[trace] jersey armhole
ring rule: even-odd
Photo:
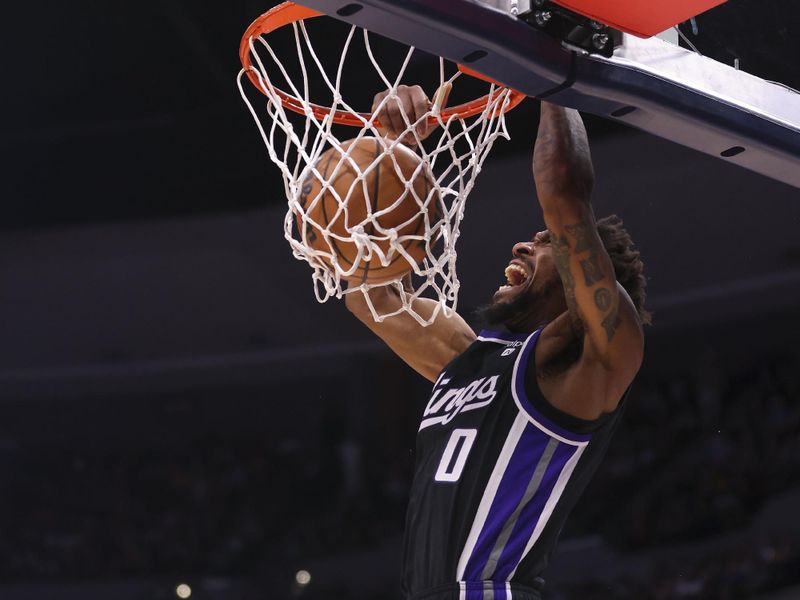
[[[515,362],[512,378],[512,394],[518,407],[534,425],[553,436],[573,444],[582,444],[590,441],[594,432],[601,428],[614,413],[609,413],[595,420],[589,421],[572,416],[551,405],[542,394],[537,381],[534,363],[535,347],[542,329],[538,329],[527,338]]]

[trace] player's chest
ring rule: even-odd
[[[421,416],[419,431],[433,428],[438,430],[467,425],[473,426],[485,419],[487,414],[500,409],[502,404],[511,400],[514,363],[513,357],[518,351],[518,347],[508,346],[495,349],[490,352],[476,353],[452,364],[443,372],[435,384]]]
[[[475,474],[475,464],[480,464],[495,451],[493,446],[500,444],[517,411],[512,392],[514,361],[505,359],[517,351],[500,356],[506,348],[500,347],[497,352],[471,360],[461,361],[448,367],[436,383],[422,414],[417,440],[417,449],[421,458],[418,467],[418,476],[445,486],[461,480],[464,472]]]

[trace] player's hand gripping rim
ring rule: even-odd
[[[422,88],[418,85],[411,86],[399,85],[394,92],[388,90],[378,93],[374,98],[372,106],[372,113],[379,123],[378,130],[386,139],[395,140],[399,138],[402,143],[410,147],[415,147],[435,131],[438,126],[429,124],[428,118],[433,112],[438,113],[446,105],[453,83],[446,82],[435,91],[433,102],[429,99]]]

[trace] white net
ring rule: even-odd
[[[401,110],[405,132],[396,139],[385,138],[371,114],[358,112],[344,99],[341,91],[347,55],[356,47],[354,40],[363,36],[363,53],[358,64],[362,80],[364,69],[374,70],[379,87],[370,93],[386,93],[372,112],[378,115],[388,102],[397,102],[397,92],[416,50],[408,47],[397,72],[389,76],[379,64],[370,32],[351,27],[329,75],[318,56],[330,56],[330,49],[316,53],[304,20],[292,24],[296,55],[291,52],[292,69],[264,35],[248,39],[252,68],[239,71],[238,88],[254,118],[271,159],[281,169],[288,205],[284,232],[295,257],[312,266],[315,294],[319,302],[352,293],[363,293],[376,321],[406,311],[422,325],[430,324],[442,310],[447,317],[456,309],[459,287],[456,269],[456,247],[466,199],[497,136],[508,137],[503,114],[510,102],[510,90],[487,82],[487,104],[473,117],[447,114],[435,99],[425,114],[413,119]],[[394,286],[402,303],[394,312],[379,313],[370,297],[370,290],[380,286]],[[263,102],[251,101],[242,84],[247,74],[266,97],[266,119],[261,120],[256,105],[263,111]],[[436,65],[439,91],[452,84],[462,73],[447,75],[446,62],[439,58]],[[323,109],[311,101],[312,90],[324,85],[331,107]],[[356,127],[347,130],[353,141],[339,139],[345,136],[333,117],[345,114]],[[419,133],[423,119],[438,126],[434,134],[422,140]],[[437,303],[421,312],[417,298],[430,297]],[[379,175],[382,181],[379,198],[374,197]],[[387,172],[396,184],[387,188]],[[374,149],[366,160],[363,150],[367,147]],[[288,97],[294,111],[283,105]]]

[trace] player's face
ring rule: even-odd
[[[512,250],[512,259],[505,270],[506,282],[495,292],[491,304],[480,312],[489,323],[503,324],[513,330],[533,330],[542,323],[554,318],[566,309],[561,282],[555,265],[549,231],[543,231],[536,234],[531,241],[516,243]]]
[[[551,286],[554,278],[558,279],[558,275],[553,258],[551,241],[549,231],[545,230],[536,234],[531,241],[516,243],[512,249],[512,259],[505,269],[506,282],[498,288],[493,297],[493,303],[508,303],[520,296],[540,293]]]

